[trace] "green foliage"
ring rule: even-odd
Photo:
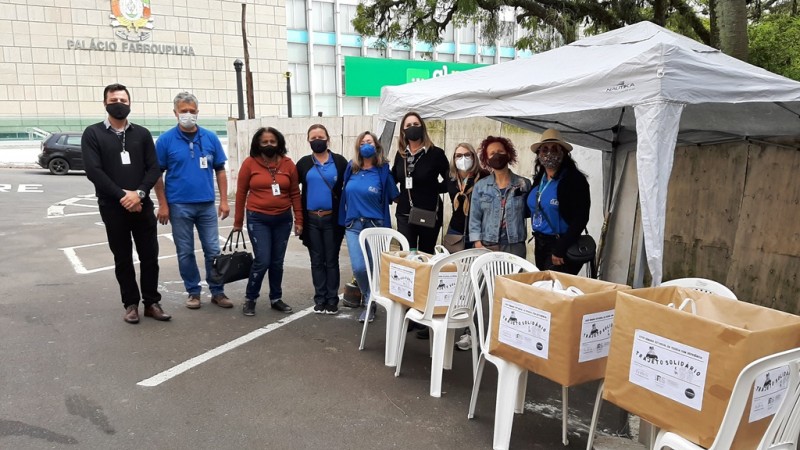
[[[754,64],[772,72],[800,81],[800,17],[786,14],[772,14],[762,18],[760,22],[751,24],[749,28],[750,50],[750,63]]]

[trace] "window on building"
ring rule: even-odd
[[[343,108],[342,115],[363,115],[362,101],[362,97],[343,97]]]
[[[293,93],[309,93],[309,73],[307,64],[293,63],[289,63],[288,66],[291,76],[290,85]]]
[[[336,64],[335,47],[331,46],[314,45],[314,86],[315,94],[325,94],[329,93],[336,94]]]
[[[314,1],[312,4],[312,18],[314,31],[327,32],[334,32],[335,30],[334,25],[335,19],[333,3],[321,2]]]
[[[429,52],[424,52],[419,51],[415,52],[415,60],[432,61],[433,59],[433,54]]]
[[[475,56],[473,55],[460,55],[458,59],[458,62],[465,63],[475,63]]]
[[[316,116],[320,111],[324,117],[337,116],[336,103],[336,94],[333,95],[315,95],[315,108],[316,110],[312,112],[312,115]]]
[[[464,26],[458,29],[459,43],[475,43],[475,28],[474,24],[469,23]]]
[[[305,0],[286,0],[286,23],[288,29],[299,29],[304,30],[308,27],[306,26],[305,7]]]
[[[287,43],[287,58],[288,62],[293,63],[308,63],[308,53],[306,44],[292,43]]]
[[[509,47],[514,46],[514,31],[517,26],[515,22],[505,22],[501,22],[501,31],[499,41],[500,46]]]
[[[340,4],[340,16],[339,27],[340,33],[351,34],[358,34],[355,30],[352,24],[352,20],[355,19],[357,12],[357,5],[348,5]]]
[[[293,93],[292,98],[292,110],[293,116],[310,116],[310,102],[308,94],[303,94],[299,95]]]
[[[449,62],[453,62],[454,60],[454,55],[449,53],[438,53],[437,56],[436,60],[438,61]]]
[[[446,26],[446,27],[444,31],[442,39],[443,39],[443,42],[454,42],[455,40],[454,28],[452,22]]]
[[[410,56],[410,52],[407,50],[397,50],[393,49],[391,54],[391,58],[394,59],[403,59],[408,60]]]
[[[366,53],[367,57],[377,58],[381,58],[385,57],[385,52],[383,49],[379,49],[371,47],[368,47]]]

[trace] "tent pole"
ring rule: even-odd
[[[383,125],[383,129],[381,130],[379,139],[384,151],[385,156],[388,160],[391,149],[391,145],[395,127],[397,122],[389,121],[385,121]]]

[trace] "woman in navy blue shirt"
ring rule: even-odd
[[[322,124],[315,124],[308,128],[307,137],[312,153],[301,158],[296,165],[302,190],[301,197],[304,227],[300,238],[309,251],[315,304],[314,312],[318,314],[338,314],[338,293],[340,281],[339,254],[344,232],[344,228],[338,224],[338,209],[347,161],[344,157],[329,150],[330,138],[327,130]]]
[[[346,229],[345,236],[355,278],[362,293],[362,303],[368,305],[370,290],[365,261],[359,244],[359,235],[362,230],[373,227],[391,227],[389,205],[399,194],[390,170],[387,160],[377,136],[368,131],[360,134],[356,140],[355,154],[345,170],[343,194],[340,205],[339,222]],[[370,311],[363,311],[359,318],[359,322],[375,320],[375,303]]]
[[[530,149],[537,154],[532,189],[527,203],[531,212],[533,233],[535,241],[535,265],[541,270],[552,270],[576,275],[584,264],[571,262],[565,257],[567,249],[576,242],[588,223],[590,206],[590,191],[586,176],[577,169],[575,162],[570,155],[572,146],[563,140],[560,133],[554,129],[548,129],[543,132],[541,141],[532,145]]]

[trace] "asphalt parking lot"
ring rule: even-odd
[[[174,318],[165,324],[144,317],[139,325],[126,325],[113,272],[113,261],[88,180],[79,172],[57,177],[41,169],[0,169],[0,249],[0,339],[0,449],[68,448],[73,449],[251,449],[344,449],[423,448],[462,449],[491,448],[497,371],[487,364],[475,419],[466,420],[472,381],[469,352],[456,352],[452,370],[445,372],[441,399],[428,396],[430,369],[428,342],[408,337],[401,376],[383,364],[384,327],[383,314],[371,325],[365,351],[357,351],[362,327],[354,320],[359,311],[343,308],[338,316],[309,314],[313,303],[307,252],[296,238],[292,238],[286,260],[284,299],[296,312],[289,317],[258,304],[255,318],[241,315],[244,281],[227,285],[226,292],[237,306],[226,310],[212,305],[205,290],[201,310],[187,310],[169,226],[159,226],[162,307]],[[584,449],[596,386],[592,383],[571,389],[569,447],[561,446],[560,386],[530,374],[525,413],[515,417],[511,448],[544,449]],[[209,359],[177,375],[169,370],[197,357]],[[345,245],[341,256],[343,280],[350,277]],[[225,236],[233,223],[231,218],[221,222],[220,234]],[[604,429],[613,426],[614,418],[605,417]],[[237,346],[235,340],[245,336],[253,338]],[[150,379],[152,387],[137,384]]]

